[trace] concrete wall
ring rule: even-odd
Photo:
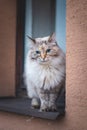
[[[15,49],[16,41],[16,0],[0,0],[0,96],[11,96],[15,94],[15,57],[16,49],[15,51],[16,47]]]

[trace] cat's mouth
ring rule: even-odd
[[[45,64],[49,62],[49,60],[47,59],[38,59],[38,62],[42,64]]]

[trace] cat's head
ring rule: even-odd
[[[34,39],[28,36],[28,37],[30,40],[30,48],[29,53],[30,51],[29,56],[33,61],[39,62],[37,63],[41,64],[47,64],[51,62],[52,62],[52,60],[56,59],[60,54],[60,49],[56,41],[55,35],[54,32],[51,36],[40,38],[36,38]]]

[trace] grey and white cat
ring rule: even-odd
[[[40,110],[43,111],[57,111],[56,100],[58,96],[58,94],[61,88],[64,84],[65,80],[65,55],[58,45],[56,41],[55,35],[54,32],[51,36],[40,38],[36,38],[34,39],[28,36],[28,37],[30,40],[30,48],[27,55],[26,59],[25,68],[25,74],[24,72],[25,78],[25,82],[27,89],[28,96],[32,99],[31,103],[32,107],[37,108],[35,107],[40,107]]]

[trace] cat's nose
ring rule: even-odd
[[[41,58],[44,60],[46,57],[46,53],[41,53]]]

